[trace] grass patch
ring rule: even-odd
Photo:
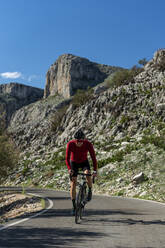
[[[43,209],[45,209],[46,203],[45,204],[45,199],[42,198],[40,202],[41,202],[41,205]]]
[[[10,170],[14,168],[17,163],[19,155],[19,153],[15,147],[15,146],[9,137],[5,132],[4,132],[0,134],[0,176],[7,176]]]
[[[148,144],[153,144],[157,147],[162,148],[164,151],[165,149],[165,137],[163,136],[158,136],[154,134],[150,134],[152,135],[145,135],[143,136],[141,141],[140,142],[145,145]]]
[[[63,118],[68,108],[68,106],[65,106],[63,107],[58,110],[57,111],[53,116],[51,119],[51,131],[53,132],[57,131],[57,129],[62,125],[60,125]]]
[[[66,167],[65,160],[65,149],[60,150],[62,151],[55,152],[52,158],[53,159],[51,159],[47,161],[43,164],[43,167],[48,167],[46,166],[51,165],[51,171],[54,170],[59,170]]]
[[[92,88],[88,88],[88,90],[82,90],[78,89],[76,93],[73,97],[72,99],[72,103],[75,108],[80,107],[85,104],[93,98],[93,90]]]
[[[120,150],[116,152],[110,157],[106,159],[100,160],[98,162],[98,166],[99,168],[103,167],[108,164],[110,163],[119,162],[123,161],[125,156],[125,155],[130,154],[133,150],[137,150],[139,148],[136,144],[134,145],[128,145],[122,150]]]
[[[133,83],[135,82],[134,77],[140,73],[143,69],[136,66],[135,66],[130,69],[122,69],[118,71],[117,71],[112,75],[114,76],[110,75],[105,81],[106,85],[110,88],[116,88],[122,85],[127,85],[129,83]]]

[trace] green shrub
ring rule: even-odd
[[[131,120],[130,116],[126,115],[124,115],[121,117],[120,124],[124,124],[129,122]]]
[[[147,62],[146,58],[142,58],[144,59],[140,59],[138,62],[140,65],[145,66],[146,65],[148,61]]]
[[[30,169],[29,168],[29,164],[32,162],[30,160],[26,160],[23,162],[23,166],[22,175],[24,176],[28,173]]]
[[[58,110],[57,111],[53,116],[51,120],[51,131],[55,132],[57,129],[58,127],[59,129],[62,120],[65,114],[68,107],[69,106],[65,106],[63,107]]]
[[[165,130],[165,123],[157,120],[153,122],[153,124],[161,134],[164,134]]]
[[[110,88],[114,88],[118,87],[122,85],[125,85],[129,83],[134,83],[135,81],[134,82],[134,77],[139,74],[142,70],[143,69],[136,66],[135,66],[130,69],[122,69],[114,73],[113,76],[109,76],[105,81],[108,87]]]
[[[116,153],[112,155],[113,156],[106,159],[100,160],[98,162],[98,166],[99,168],[103,167],[109,163],[114,162],[121,162],[123,160],[124,156],[124,151],[120,151],[116,152]]]
[[[4,107],[1,103],[0,106],[0,135],[2,135],[5,129],[6,125],[6,113],[4,109]]]
[[[10,139],[6,134],[1,134],[0,137],[0,175],[2,176],[6,176],[10,169],[14,167],[16,164],[18,160],[18,152],[15,148],[14,145]]]
[[[77,90],[76,94],[73,96],[72,103],[75,108],[77,107],[81,107],[83,105],[87,102],[91,100],[92,98],[93,93],[93,89],[92,88],[88,88],[88,90],[80,90],[82,89]]]
[[[3,104],[0,104],[0,176],[6,176],[9,170],[15,166],[18,158],[18,153],[15,148],[14,145],[11,140],[8,136],[5,130],[6,126],[6,113]]]
[[[130,154],[133,150],[137,150],[138,148],[139,147],[135,144],[136,145],[128,145],[124,148],[126,149],[120,150],[116,152],[110,157],[106,159],[100,160],[98,162],[98,166],[99,168],[103,167],[108,164],[110,163],[119,162],[123,161],[125,156],[125,155]]]
[[[115,195],[118,196],[123,196],[125,192],[124,193],[124,189],[120,190],[118,193],[117,191]]]
[[[163,136],[157,136],[154,134],[150,134],[152,135],[144,135],[141,141],[142,144],[153,144],[158,147],[163,149],[164,151],[165,149],[165,137]]]
[[[54,153],[54,154],[51,160],[49,160],[42,165],[44,166],[52,165],[53,166],[53,170],[57,170],[59,169],[66,168],[65,159],[65,149],[63,149],[62,148],[61,153],[59,151]]]
[[[88,101],[92,99],[93,91],[93,89],[92,88],[88,88],[88,90],[77,90],[76,94],[74,95],[72,99],[71,104],[73,104],[74,109],[75,108],[79,107],[83,105]],[[51,120],[51,131],[55,132],[60,126],[62,120],[68,108],[68,105],[67,105],[57,110],[57,111],[53,116]]]

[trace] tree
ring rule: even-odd
[[[139,60],[138,63],[143,66],[145,66],[146,65],[148,61],[147,62],[146,58],[142,58],[144,59]]]
[[[2,105],[0,105],[0,181],[3,176],[7,176],[7,175],[11,168],[12,168],[16,165],[18,158],[18,154],[17,150],[14,145],[12,141],[7,133],[5,129],[6,126],[5,121],[5,112]]]
[[[4,108],[2,104],[0,104],[0,136],[2,134],[5,128],[6,124],[6,114]]]
[[[115,88],[120,86],[122,85],[126,85],[130,83],[134,83],[135,82],[134,77],[138,75],[142,70],[142,68],[138,67],[136,65],[134,66],[130,69],[122,69],[118,71],[117,71],[112,75],[109,76],[105,81],[107,86],[111,88]]]

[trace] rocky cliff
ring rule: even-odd
[[[61,124],[64,130],[63,134],[58,134],[58,143],[62,144],[72,137],[75,129],[80,126],[84,128],[89,138],[96,141],[103,139],[106,143],[107,138],[119,140],[128,135],[129,136],[139,133],[139,134],[149,127],[152,127],[155,121],[165,121],[165,50],[162,49],[155,52],[153,59],[146,64],[143,72],[139,73],[134,79],[136,83],[121,86],[114,89],[109,89],[98,95],[94,94],[92,99],[91,99],[84,105],[76,109],[71,105],[67,111],[66,115]]]
[[[73,95],[74,95],[77,89],[87,89],[88,87],[92,87],[104,81],[104,79],[117,70],[121,68],[111,66],[103,65],[91,62],[88,59],[72,55],[73,54],[64,54],[58,58],[56,62],[51,66],[47,73],[46,78],[46,82],[44,94],[44,97],[48,97],[50,95],[61,94],[64,98],[68,98]]]
[[[25,142],[28,148],[37,149],[38,144],[40,146],[47,144],[53,145],[62,145],[73,136],[74,130],[80,126],[84,127],[89,138],[97,140],[105,137],[122,137],[129,134],[139,132],[152,123],[159,108],[163,108],[164,104],[165,94],[164,87],[165,73],[164,69],[160,68],[157,61],[162,61],[165,56],[164,53],[164,49],[155,53],[154,58],[145,65],[143,72],[136,76],[134,85],[131,83],[117,88],[104,90],[103,92],[98,90],[101,88],[98,84],[95,89],[93,94],[89,100],[87,99],[86,104],[75,108],[74,104],[68,104],[72,100],[64,101],[64,97],[60,96],[52,97],[39,101],[33,105],[22,108],[15,113],[11,121],[10,125],[16,141],[19,146],[24,146]],[[50,130],[50,121],[53,115],[55,119],[60,107],[65,105],[69,106],[59,127],[56,132],[52,134]],[[163,119],[164,110],[162,110],[161,114]],[[44,138],[43,135],[43,129],[44,131]]]
[[[34,102],[42,98],[43,96],[44,91],[43,90],[38,88],[32,87],[17,83],[11,83],[7,84],[1,84],[0,87],[0,104],[3,108],[3,109],[6,113],[6,120],[8,124],[9,122],[11,117],[14,112],[20,108],[24,106]]]
[[[99,169],[101,176],[95,185],[96,191],[116,195],[123,195],[165,201],[164,195],[165,165],[164,166],[165,154],[165,64],[165,49],[161,49],[155,53],[153,59],[146,64],[143,71],[134,78],[134,83],[131,82],[121,86],[107,89],[99,85],[96,86],[88,99],[82,104],[75,105],[71,98],[67,100],[60,96],[49,97],[20,109],[13,115],[8,131],[22,151],[22,155],[17,174],[13,173],[6,183],[10,183],[17,178],[16,184],[22,184],[46,186],[68,190],[69,184],[67,171],[65,163],[65,153],[66,143],[72,138],[75,131],[78,127],[83,127],[87,138],[93,142],[95,146]],[[64,106],[67,108],[55,131],[50,131],[51,119],[57,119],[60,112]],[[136,175],[144,175],[141,183],[133,181]]]

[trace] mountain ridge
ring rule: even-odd
[[[86,99],[84,103],[75,105],[74,101],[74,96],[67,100],[60,95],[50,96],[35,103],[18,110],[13,116],[8,131],[16,143],[22,149],[21,160],[19,164],[17,173],[14,173],[7,179],[6,184],[10,184],[17,177],[16,184],[38,185],[45,187],[52,187],[60,189],[68,189],[69,185],[67,170],[65,163],[65,153],[66,143],[72,138],[75,131],[78,127],[84,128],[87,138],[94,144],[98,160],[99,170],[101,177],[94,187],[97,192],[103,192],[108,194],[141,197],[148,199],[156,199],[160,201],[165,201],[163,184],[165,167],[163,162],[165,158],[164,154],[165,146],[164,142],[165,126],[165,68],[164,64],[165,58],[165,49],[156,51],[154,55],[153,59],[146,64],[143,69],[138,75],[134,77],[134,83],[130,82],[116,87],[107,88],[105,82],[96,86],[91,90],[82,91],[82,95],[78,95],[79,101],[81,96],[85,95]],[[56,120],[64,106],[66,108],[55,130],[51,130],[52,117]],[[135,183],[133,178],[142,172],[141,183]]]
[[[1,84],[0,87],[0,104],[2,108],[5,113],[5,120],[7,125],[9,124],[12,114],[17,110],[24,106],[34,102],[42,98],[43,96],[44,91],[41,89],[35,87],[29,86],[22,84],[14,82],[10,82],[12,83],[5,84]]]
[[[46,83],[44,93],[45,98],[50,95],[61,94],[64,98],[68,98],[74,95],[79,88],[85,90],[89,87],[93,87],[102,82],[111,74],[120,69],[120,67],[110,66],[97,63],[91,61],[85,58],[77,56],[70,54],[64,54],[59,57],[56,61],[49,69],[46,75]]]

